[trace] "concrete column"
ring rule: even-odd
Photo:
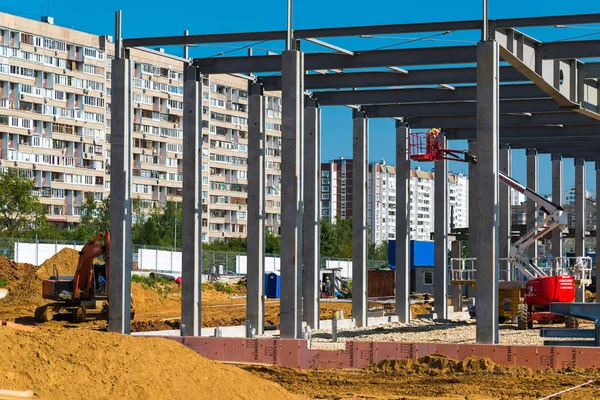
[[[584,158],[576,158],[575,161],[575,257],[585,257],[585,242],[586,220],[586,192],[585,171]],[[576,287],[576,292],[575,301],[580,302],[585,302],[585,285],[581,284]]]
[[[563,165],[562,156],[559,154],[551,154],[552,168],[552,202],[560,206],[563,205],[562,193],[563,189]],[[563,237],[562,229],[555,229],[551,232],[552,254],[553,258],[563,257]],[[558,263],[554,263],[553,275],[557,275],[559,272]]]
[[[599,199],[600,187],[600,161],[595,162],[596,172],[596,227],[596,238],[595,236],[596,244],[596,255],[600,250],[600,241],[599,228],[600,224],[598,220],[600,216],[600,203]],[[600,277],[600,260],[596,259],[596,302],[600,302],[600,291],[598,283],[598,277]]]
[[[306,100],[304,135],[304,206],[303,259],[304,263],[302,280],[303,310],[304,321],[313,329],[319,329],[319,279],[320,257],[320,160],[321,144],[320,135],[321,123],[320,119],[321,113],[316,100],[311,98]]]
[[[132,221],[132,200],[131,195],[132,173],[132,139],[131,94],[132,64],[129,60],[116,57],[113,61],[112,104],[113,110],[111,122],[111,172],[110,176],[111,186],[110,197],[111,209],[111,222],[110,259],[107,283],[107,288],[110,300],[108,326],[110,331],[125,334],[130,334],[132,247],[131,225]]]
[[[301,338],[301,277],[301,222],[298,217],[301,213],[301,184],[300,179],[302,163],[301,154],[303,131],[303,81],[304,77],[303,60],[303,53],[298,51],[284,51],[282,55],[282,153],[281,200],[282,204],[281,227],[281,299],[280,304],[281,338]]]
[[[246,310],[248,322],[258,335],[264,332],[264,303],[263,299],[264,293],[265,233],[265,131],[265,104],[262,85],[257,83],[250,83],[249,88],[248,141],[248,212],[247,249],[248,257]]]
[[[498,71],[499,67],[499,50],[497,42],[492,40],[477,43],[477,154],[479,162],[476,167],[476,173],[477,183],[470,194],[473,200],[475,216],[472,220],[476,225],[477,243],[477,272],[476,311],[477,315],[476,326],[476,343],[481,344],[498,344],[498,338],[498,269],[498,222],[499,218],[498,203],[499,109]]]
[[[452,284],[451,287],[451,296],[453,311],[458,312],[462,311],[462,285]],[[462,258],[462,242],[459,240],[454,240],[451,244],[451,258]]]
[[[499,246],[500,250],[499,255],[500,259],[509,257],[511,242],[512,212],[511,214],[511,190],[507,185],[501,184],[499,187],[499,199],[500,209],[499,213],[500,217],[499,228]],[[508,176],[511,176],[511,149],[506,145],[502,145],[500,151],[500,171]],[[508,270],[508,261],[500,261],[499,267],[502,269]],[[509,279],[509,275],[500,275],[500,280],[505,280]]]
[[[364,112],[353,110],[353,196],[352,201],[353,257],[352,306],[352,315],[355,320],[357,327],[367,326],[367,260],[368,250],[367,201],[368,146],[368,122]]]
[[[538,193],[538,160],[537,151],[534,149],[526,149],[527,163],[527,172],[526,187]],[[527,231],[531,231],[537,224],[537,214],[538,212],[536,203],[533,200],[527,199],[526,204],[526,225]],[[538,247],[536,242],[529,247],[527,253],[532,258],[538,258]]]
[[[182,322],[185,326],[185,336],[199,336],[201,331],[202,251],[201,243],[202,239],[202,207],[201,203],[202,171],[201,165],[202,155],[202,86],[199,70],[195,67],[184,64],[183,145],[183,188],[182,211]]]
[[[396,120],[396,231],[396,258],[395,262],[396,268],[395,293],[396,313],[399,318],[399,322],[406,323],[410,321],[410,280],[411,275],[409,258],[410,246],[410,178],[409,137],[410,129],[401,122]]]
[[[448,272],[447,264],[448,254],[448,161],[446,160],[435,161],[434,202],[435,215],[434,224],[434,307],[438,319],[447,319],[447,290],[448,284],[447,280]],[[447,140],[444,136],[440,136],[439,139],[443,148],[447,148]]]

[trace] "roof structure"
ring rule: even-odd
[[[476,45],[446,46],[400,49],[362,50],[347,49],[324,42],[323,38],[405,33],[448,32],[482,29],[482,20],[295,30],[292,35],[297,42],[305,41],[325,47],[327,52],[304,53],[305,89],[322,106],[351,105],[364,110],[368,118],[399,118],[413,128],[442,127],[448,139],[475,139],[476,111]],[[593,161],[600,160],[595,147],[600,144],[600,89],[598,84],[600,66],[600,40],[587,40],[544,42],[520,32],[516,28],[548,26],[563,27],[569,25],[600,23],[600,14],[489,20],[490,36],[500,44],[500,141],[512,148],[536,148],[543,153],[552,153]],[[271,73],[271,76],[253,76],[267,90],[281,90],[281,54],[236,57],[200,58],[192,60],[203,74],[232,73]],[[123,39],[123,47],[284,40],[287,31],[262,32]]]

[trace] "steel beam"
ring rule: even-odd
[[[302,225],[298,217],[301,211],[301,189],[300,182],[302,161],[301,154],[303,131],[303,79],[304,75],[303,60],[303,53],[296,51],[284,51],[283,56],[282,125],[282,179],[281,250],[281,299],[280,304],[281,338],[301,338],[301,264],[301,236]]]
[[[596,58],[600,57],[600,40],[585,40],[583,41],[564,41],[560,42],[543,43],[540,47],[541,54],[544,59],[573,59]]]
[[[585,170],[584,158],[577,158],[574,160],[575,168],[575,250],[575,257],[585,257],[585,242],[586,220],[586,193]],[[575,294],[575,302],[585,302],[585,290],[586,286],[584,284],[580,284],[576,289]]]
[[[323,41],[313,38],[305,38],[304,40],[336,51],[344,54],[353,56],[354,52],[343,48]]]
[[[584,74],[585,79],[600,79],[600,62],[592,62],[584,64],[583,68]]]
[[[453,91],[440,88],[399,89],[342,91],[313,92],[313,96],[318,99],[320,104],[326,106],[353,104],[359,104],[363,105],[374,104],[383,104],[441,102],[475,101],[477,86],[467,86],[465,87],[460,87]],[[543,91],[534,85],[521,84],[517,85],[502,85],[500,89],[500,99],[506,100],[511,99],[547,99],[548,97]]]
[[[476,61],[476,50],[474,46],[450,46],[446,47],[381,50],[367,50],[355,51],[353,56],[345,54],[331,53],[314,53],[305,55],[305,66],[306,70],[374,68],[390,65],[401,65],[405,66],[455,64],[468,64]],[[215,74],[249,72],[277,72],[281,70],[281,56],[273,56],[235,57],[194,59],[194,64],[200,67],[204,73]]]
[[[186,336],[200,336],[201,329],[202,257],[202,206],[201,202],[202,188],[202,170],[201,166],[202,138],[202,81],[198,70],[195,66],[184,65],[184,79],[183,140],[183,182],[182,231],[182,323],[185,327],[184,332]]]
[[[522,126],[504,127],[501,132],[501,142],[511,143],[512,140],[524,140],[531,139],[532,143],[529,147],[534,147],[537,143],[539,146],[539,139],[547,139],[556,138],[561,139],[600,137],[600,124],[589,124],[587,125],[576,125],[560,127],[558,126]],[[448,140],[473,140],[476,136],[476,129],[472,128],[448,128],[443,130]]]
[[[538,192],[538,158],[536,150],[531,148],[526,150],[527,164],[527,174],[526,185],[528,189]],[[526,204],[526,223],[527,231],[532,231],[537,224],[537,219],[538,212],[536,203],[531,199],[527,199]],[[531,258],[537,258],[538,254],[537,241],[528,248],[527,253]]]
[[[362,108],[370,118],[415,117],[450,116],[465,115],[475,115],[476,111],[476,101],[466,102],[462,101],[460,102],[422,103],[417,104],[387,105],[369,105]],[[549,99],[521,100],[505,100],[500,103],[500,114],[515,113],[551,113],[564,114],[569,111],[561,111],[554,100]]]
[[[448,300],[447,296],[448,282],[448,264],[448,192],[448,160],[440,160],[435,162],[434,197],[435,216],[434,223],[434,236],[435,240],[434,247],[434,307],[437,318],[444,320],[448,318]],[[447,139],[441,134],[440,139],[442,148],[447,148]]]
[[[112,137],[111,144],[111,171],[110,175],[111,185],[110,211],[111,221],[110,260],[107,283],[107,290],[110,297],[108,327],[110,331],[125,334],[130,334],[132,247],[131,225],[132,221],[132,198],[131,194],[132,180],[132,153],[131,82],[133,73],[131,60],[116,57],[113,61],[112,103],[113,107],[111,126]]]
[[[463,30],[479,30],[481,26],[481,20],[467,20],[461,21],[414,23],[332,28],[321,28],[294,30],[294,39],[336,37],[408,33],[456,31]],[[249,32],[218,34],[203,34],[199,35],[133,38],[123,40],[123,46],[128,47],[154,47],[176,45],[186,45],[216,43],[235,43],[286,39],[286,31],[266,31],[262,32]],[[490,25],[498,28],[544,26],[579,24],[589,24],[598,23],[600,14],[583,14],[579,15],[550,16],[526,18],[516,18],[491,20]]]
[[[368,121],[365,114],[359,111],[353,110],[353,185],[352,218],[353,240],[352,253],[353,257],[352,308],[352,315],[356,322],[356,326],[361,327],[367,326],[367,314],[368,310],[367,303],[367,266],[368,244],[367,204],[368,182]]]
[[[305,76],[305,86],[306,90],[325,89],[352,88],[398,86],[413,86],[443,84],[467,84],[476,82],[476,68],[472,67],[460,68],[421,69],[408,71],[404,74],[392,71],[384,71],[354,72],[338,74],[310,74]],[[529,80],[514,68],[510,67],[500,67],[500,76],[501,82],[529,82]],[[258,78],[264,85],[266,90],[281,90],[281,76],[267,76]]]
[[[263,93],[263,89],[259,83],[249,84],[248,129],[248,171],[247,230],[248,252],[246,311],[251,328],[255,329],[256,334],[262,334],[264,329],[264,296],[265,230],[266,215],[265,210],[265,162],[266,121],[265,114],[265,99]]]
[[[562,156],[558,154],[554,154],[551,156],[552,168],[552,202],[559,206],[563,205],[562,191],[563,189],[563,165]],[[563,257],[563,246],[562,229],[554,229],[552,232],[551,245],[552,243],[552,257],[554,258]],[[553,275],[558,275],[560,272],[557,267],[558,267],[557,263],[553,269]]]
[[[554,125],[585,125],[594,123],[595,120],[584,115],[573,113],[543,113],[531,115],[510,115],[504,114],[500,115],[499,123],[501,127],[514,127],[531,126]],[[478,119],[474,116],[451,116],[449,117],[418,117],[408,118],[407,121],[412,128],[419,129],[427,129],[433,127],[449,128],[468,127],[475,127]]]
[[[479,161],[476,167],[478,183],[474,192],[470,194],[471,198],[476,200],[474,221],[478,226],[477,231],[477,277],[476,300],[477,317],[476,328],[476,340],[478,344],[498,344],[498,338],[498,273],[498,186],[499,116],[498,112],[499,98],[498,78],[499,52],[498,44],[494,41],[479,42],[477,48],[478,52],[477,119],[477,148]]]
[[[410,263],[410,166],[409,135],[410,131],[407,126],[399,121],[395,121],[396,131],[396,243],[396,258],[395,262],[396,268],[396,277],[395,282],[396,290],[395,295],[396,313],[401,323],[408,323],[411,317],[410,312],[410,274],[411,272]]]
[[[321,128],[321,113],[314,99],[306,99],[304,135],[304,206],[303,261],[304,261],[302,282],[303,286],[303,320],[313,329],[319,329],[319,280],[320,258],[320,190]]]

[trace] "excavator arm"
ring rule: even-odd
[[[108,249],[110,234],[108,230],[99,234],[85,245],[80,252],[77,269],[73,279],[73,298],[79,298],[86,300],[90,298],[94,287],[93,264],[93,260],[98,257],[104,255],[108,255]],[[108,272],[108,264],[106,269]],[[108,256],[106,262],[108,263]]]

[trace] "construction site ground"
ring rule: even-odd
[[[0,389],[33,391],[38,399],[103,399],[107,398],[184,399],[254,399],[258,398],[299,399],[315,398],[332,399],[486,399],[539,398],[599,377],[599,371],[571,369],[538,373],[522,368],[500,367],[485,358],[460,363],[438,356],[416,361],[386,361],[362,370],[304,370],[267,366],[231,366],[210,361],[174,341],[118,335],[106,332],[106,322],[100,321],[77,324],[66,321],[53,321],[43,324],[34,324],[33,317],[34,308],[47,302],[41,296],[41,281],[51,275],[55,263],[61,275],[73,275],[78,255],[74,250],[65,249],[39,267],[14,263],[0,256],[0,282],[9,289],[9,295],[0,301],[0,320],[17,322],[26,326],[0,326]],[[132,323],[132,331],[177,329],[180,315],[180,289],[176,284],[162,281],[152,282],[142,280],[131,283],[136,316]],[[466,343],[474,341],[474,324],[415,320],[409,327],[398,324],[362,329],[356,328],[339,332],[340,339],[435,341]],[[203,326],[220,326],[243,325],[245,318],[245,288],[241,285],[205,284],[203,288]],[[538,330],[523,333],[507,326],[501,332],[501,342],[514,335],[514,343],[526,344],[528,339],[539,341]],[[321,319],[331,318],[331,310],[343,310],[346,317],[351,316],[351,303],[321,301]],[[266,324],[276,324],[280,321],[278,300],[268,300],[266,306]],[[562,395],[562,399],[593,398],[593,384]],[[315,331],[313,346],[326,346],[331,343],[330,333]],[[430,310],[429,304],[415,304],[412,309],[414,315]]]

